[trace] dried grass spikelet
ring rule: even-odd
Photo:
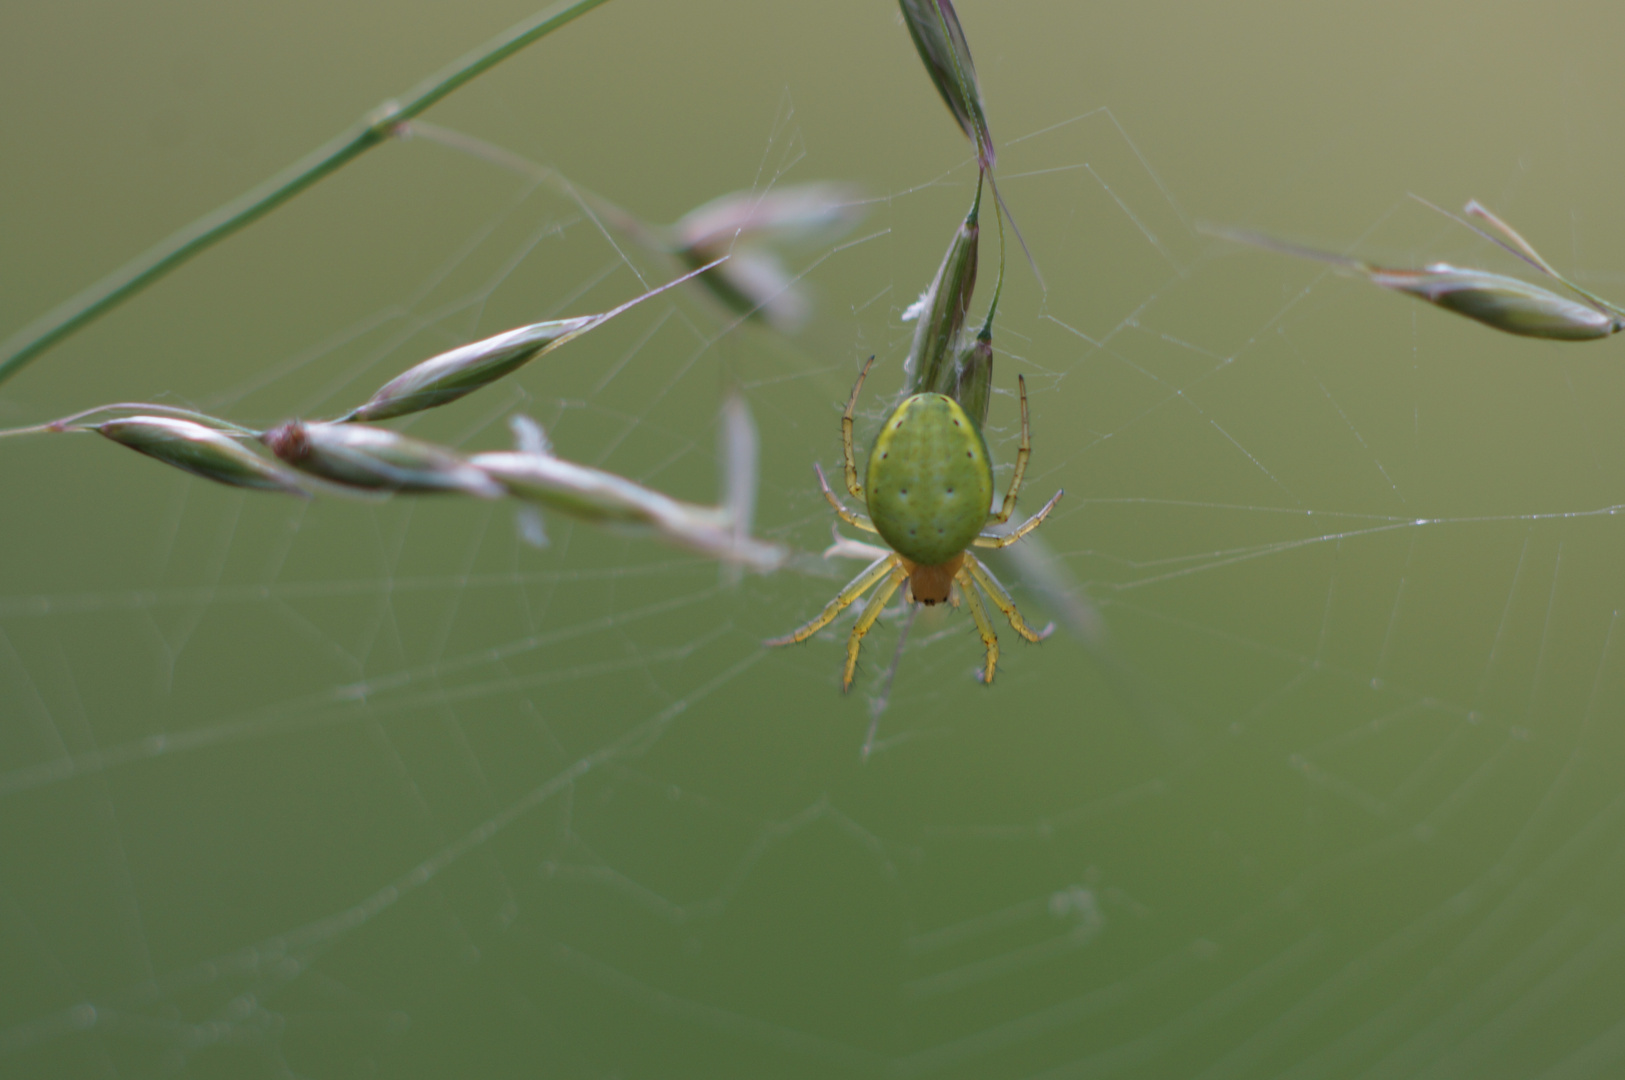
[[[415,365],[380,388],[369,401],[340,419],[344,422],[372,422],[407,415],[451,402],[502,378],[532,360],[592,330],[638,304],[700,274],[713,270],[729,256],[725,254],[694,270],[603,313],[548,321],[521,327],[453,349]]]
[[[366,490],[411,493],[457,492],[484,498],[501,498],[506,489],[452,450],[385,429],[350,423],[303,422],[295,419],[266,432],[260,437],[278,458],[299,470],[343,486]]]
[[[1609,336],[1625,327],[1618,316],[1575,301],[1522,280],[1480,270],[1456,267],[1443,262],[1431,264],[1420,270],[1400,270],[1364,267],[1368,280],[1380,286],[1411,295],[1508,333],[1551,340],[1593,340]]]
[[[932,392],[954,395],[957,388],[956,351],[965,322],[977,275],[981,182],[979,177],[975,198],[968,214],[954,233],[939,269],[929,288],[903,316],[916,319],[915,332],[904,368],[907,395]]]
[[[106,438],[194,475],[233,487],[282,492],[309,497],[295,476],[284,468],[259,456],[231,437],[197,422],[169,417],[136,415],[106,421],[91,428]]]
[[[853,185],[816,181],[763,192],[742,191],[721,196],[684,215],[671,229],[674,253],[689,266],[704,267],[700,280],[726,308],[741,316],[761,319],[780,332],[794,333],[806,323],[812,305],[804,289],[784,265],[775,248],[833,241],[860,220],[864,211],[861,195]],[[711,268],[704,265],[731,253],[728,263]]]
[[[533,420],[516,416],[512,423],[521,445],[519,451],[478,453],[468,461],[519,499],[628,535],[652,535],[713,558],[765,573],[783,564],[787,554],[781,547],[749,537],[748,505],[738,505],[738,492],[730,492],[730,504],[714,507],[683,502],[606,470],[571,462],[554,455]]]
[[[1488,223],[1500,236],[1492,235],[1453,214],[1442,212],[1560,283],[1582,300],[1578,301],[1518,278],[1439,262],[1417,269],[1379,267],[1351,257],[1296,245],[1249,231],[1202,226],[1211,235],[1277,252],[1319,261],[1393,291],[1405,293],[1509,334],[1558,341],[1597,340],[1625,330],[1625,311],[1563,277],[1513,229],[1475,201],[1468,202],[1465,213]]]

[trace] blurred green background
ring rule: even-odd
[[[508,508],[449,499],[304,503],[208,486],[88,435],[0,442],[0,1073],[10,1076],[367,1077],[1609,1077],[1625,1067],[1625,764],[1622,534],[1625,380],[1618,345],[1520,341],[1307,264],[1206,239],[1197,222],[1244,226],[1397,266],[1442,259],[1507,271],[1510,260],[1415,201],[1483,200],[1586,286],[1625,299],[1623,9],[1611,3],[963,2],[1010,202],[1049,284],[1011,263],[988,441],[1000,462],[1014,456],[1016,373],[1032,390],[1034,456],[1023,507],[1067,489],[1039,535],[1108,627],[1106,646],[1012,640],[992,688],[974,682],[981,649],[964,613],[930,612],[914,624],[867,762],[860,754],[899,634],[891,618],[869,638],[855,691],[838,693],[842,631],[769,654],[759,642],[807,620],[857,567],[817,560],[735,585],[687,553],[550,518],[552,548],[525,547]],[[839,464],[838,414],[862,358],[879,353],[858,437],[882,417],[912,330],[900,313],[926,284],[972,191],[968,149],[928,83],[891,3],[612,2],[451,97],[428,117],[546,164],[657,222],[726,192],[825,178],[857,181],[874,201],[850,236],[797,254],[819,309],[795,340],[728,323],[699,293],[651,303],[491,390],[405,426],[470,450],[507,447],[510,413],[541,419],[560,451],[698,502],[715,497],[717,409],[727,386],[742,386],[762,432],[759,532],[816,554],[830,537],[811,463]],[[615,250],[565,202],[490,164],[419,141],[384,146],[0,385],[0,427],[35,423],[110,400],[169,401],[256,425],[337,413],[430,352],[536,318],[604,309],[640,289]],[[533,10],[522,3],[93,3],[0,9],[0,337]],[[1035,618],[1048,601],[1009,559],[996,564]]]

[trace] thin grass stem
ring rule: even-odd
[[[498,166],[545,186],[573,202],[625,259],[608,230],[612,228],[655,253],[672,255],[676,245],[668,230],[649,224],[605,197],[577,185],[555,168],[541,164],[500,146],[466,133],[423,121],[398,125],[402,136],[427,140]]]
[[[80,421],[99,414],[128,412],[143,414],[157,414],[197,422],[233,437],[258,438],[261,433],[257,430],[244,427],[211,415],[184,408],[150,403],[123,402],[101,405],[42,424],[0,431],[0,438],[25,435],[91,430],[95,425],[80,425]]]
[[[0,344],[0,383],[6,380],[39,355],[113,309],[189,260],[265,215],[372,148],[393,137],[398,125],[416,116],[511,55],[602,4],[607,0],[572,0],[534,16],[514,26],[412,88],[400,101],[385,102],[344,133],[237,199],[194,221],[94,284],[36,319]]]

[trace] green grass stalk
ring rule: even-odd
[[[0,344],[0,383],[5,381],[38,356],[212,246],[260,218],[372,148],[393,137],[399,124],[411,120],[468,82],[529,45],[606,2],[602,0],[573,0],[538,14],[514,26],[412,88],[400,101],[385,102],[344,133],[237,199],[192,222],[93,285],[39,317]]]

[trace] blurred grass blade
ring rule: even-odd
[[[976,281],[979,233],[978,220],[982,185],[979,177],[975,198],[968,214],[954,234],[937,273],[929,288],[912,309],[917,325],[905,366],[906,394],[933,392],[952,395],[957,391],[956,352]]]
[[[826,243],[844,233],[862,219],[865,209],[860,191],[852,184],[820,181],[786,186],[766,192],[740,191],[721,196],[685,214],[672,228],[680,248],[724,251],[735,244],[771,243],[780,244]]]
[[[806,325],[812,310],[810,300],[776,254],[764,248],[736,248],[727,264],[700,276],[699,281],[724,308],[742,318],[759,320],[780,333],[794,334]],[[696,252],[691,256],[679,252],[692,266],[694,259],[703,258],[710,252]]]
[[[106,421],[91,428],[108,439],[192,474],[228,486],[281,492],[309,497],[293,474],[256,454],[229,436],[195,421],[167,417],[138,415]]]
[[[650,298],[711,269],[729,257],[725,255],[715,261],[645,293],[605,313],[544,322],[517,328],[458,348],[419,363],[382,387],[369,401],[342,418],[340,422],[385,420],[429,409],[453,401],[502,378],[532,360],[584,334]]]
[[[189,224],[85,290],[32,321],[0,345],[0,382],[4,382],[31,360],[204,251],[263,216],[364,153],[392,137],[397,125],[414,117],[503,60],[601,4],[607,0],[573,0],[527,18],[411,89],[400,101],[385,102],[344,133],[239,198]]]
[[[1285,254],[1322,261],[1348,273],[1357,274],[1382,287],[1411,295],[1506,333],[1549,340],[1572,341],[1606,338],[1625,327],[1625,319],[1610,308],[1583,304],[1523,280],[1478,269],[1457,267],[1440,261],[1420,269],[1383,268],[1346,256],[1311,249],[1247,231],[1203,226],[1202,231],[1215,236]]]
[[[759,476],[759,436],[748,403],[736,387],[727,395],[722,410],[719,453],[721,457],[722,505],[727,514],[735,548],[743,551],[751,542],[750,534],[753,527]],[[729,584],[737,581],[739,563],[730,561],[731,576],[724,578]]]
[[[830,182],[813,182],[767,192],[743,191],[721,196],[689,212],[671,228],[676,254],[688,266],[698,267],[728,252],[734,259],[705,273],[700,280],[726,308],[738,315],[760,319],[782,333],[795,333],[805,324],[812,310],[809,299],[772,248],[805,243],[829,243],[850,229],[864,214],[860,195],[854,186]]]
[[[292,420],[263,434],[262,441],[284,462],[304,472],[343,486],[366,490],[411,493],[457,492],[485,498],[498,498],[506,494],[503,487],[454,451],[382,428],[344,423],[305,422]]]
[[[930,78],[958,124],[975,146],[979,165],[984,172],[991,171],[996,163],[996,154],[990,134],[969,48],[951,0],[898,0],[904,21]]]

